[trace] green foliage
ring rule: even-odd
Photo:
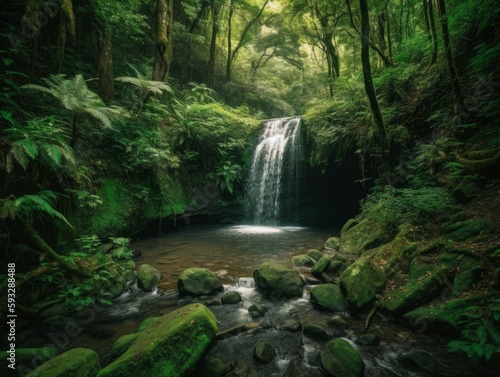
[[[95,235],[85,235],[80,237],[75,240],[77,243],[79,250],[83,253],[89,254],[93,254],[97,248],[101,245],[101,242],[99,238]]]

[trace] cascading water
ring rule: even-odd
[[[302,158],[301,123],[301,117],[292,117],[267,120],[254,153],[252,162],[246,186],[245,209],[245,217],[250,223],[268,225],[278,225],[284,222],[293,222],[296,215],[300,183],[300,162]]]

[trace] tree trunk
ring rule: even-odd
[[[157,81],[164,81],[167,79],[172,55],[172,38],[173,16],[173,0],[157,0],[156,36],[156,44],[152,80]]]
[[[386,135],[383,119],[376,96],[372,78],[369,53],[370,29],[368,8],[367,4],[367,0],[360,0],[361,20],[361,56],[365,90],[369,101],[375,124],[378,130],[380,139],[380,143],[382,154],[382,160],[385,170],[384,174],[389,172],[389,166],[387,158]]]
[[[218,17],[219,13],[218,4],[216,4],[216,0],[211,0],[212,20],[212,30],[210,46],[210,52],[208,66],[208,81],[207,83],[208,87],[213,89],[215,87],[216,55],[216,42],[218,31]]]
[[[387,26],[387,38],[388,46],[389,58],[392,62],[392,40],[391,35],[390,20],[387,8],[387,3],[386,5],[385,12],[386,16]]]
[[[423,10],[425,25],[426,32],[428,36],[429,41],[432,41],[429,18],[428,9],[428,0],[422,0]]]
[[[438,6],[442,29],[444,46],[446,58],[451,80],[455,98],[455,113],[459,115],[466,114],[466,110],[464,104],[463,97],[458,77],[454,63],[450,43],[450,39],[448,26],[446,12],[445,4],[444,0],[438,0]]]
[[[112,37],[110,32],[105,29],[99,36],[99,48],[98,67],[99,89],[99,95],[105,103],[113,100],[115,95],[114,90],[113,59],[112,58]]]
[[[234,10],[233,8],[234,6],[234,0],[230,0],[229,8],[228,21],[228,26],[227,47],[227,52],[226,73],[226,80],[228,83],[231,79],[231,74],[232,54],[232,47],[231,43],[232,35],[232,18]]]
[[[434,15],[434,11],[433,0],[428,0],[427,3],[428,8],[429,20],[431,30],[431,34],[433,45],[433,50],[431,58],[429,65],[430,66],[436,63],[438,55],[438,46],[437,33],[435,20]]]

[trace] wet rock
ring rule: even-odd
[[[298,256],[294,256],[291,260],[291,262],[294,266],[303,267],[313,267],[316,261],[310,257],[306,255],[296,255]]]
[[[267,364],[271,363],[275,355],[275,351],[273,346],[270,343],[266,342],[261,342],[257,343],[254,349],[254,357],[256,361]]]
[[[230,372],[231,368],[230,364],[225,363],[225,362],[218,358],[213,357],[211,358],[207,358],[204,362],[202,366],[202,375],[205,377],[221,377],[225,375]]]
[[[222,304],[235,304],[242,301],[241,295],[237,292],[235,291],[229,291],[222,296],[221,301]]]
[[[359,353],[350,343],[343,339],[335,339],[328,342],[321,350],[320,354],[321,366],[330,376],[343,377],[359,377],[363,376],[364,370],[364,363]]]
[[[28,375],[31,377],[65,377],[69,376],[82,377],[95,377],[101,368],[98,355],[93,350],[82,348],[74,348],[55,357],[44,363]]]
[[[211,271],[205,268],[188,268],[181,273],[178,280],[178,291],[181,296],[188,295],[200,296],[212,294],[223,290],[223,287],[215,274]]]
[[[286,376],[295,377],[321,377],[325,375],[318,369],[320,368],[310,366],[305,364],[301,364],[300,360],[294,358],[290,363],[287,372]]]
[[[133,260],[137,260],[142,258],[142,251],[140,250],[131,249],[130,252],[130,258]]]
[[[340,238],[336,237],[331,237],[325,242],[324,247],[327,250],[339,250],[341,242]]]
[[[365,251],[372,249],[384,244],[390,240],[391,234],[386,225],[383,221],[373,220],[384,218],[371,211],[368,217],[357,219],[354,221],[347,222],[341,232],[341,244],[339,252],[345,254],[353,254],[357,255],[361,254]]]
[[[324,327],[318,324],[305,324],[303,328],[303,333],[313,339],[319,340],[321,341],[325,340],[328,340],[328,336]]]
[[[316,249],[311,249],[306,252],[306,254],[307,256],[315,260],[315,261],[319,261],[323,256],[323,253],[320,251]]]
[[[321,283],[322,282],[318,279],[313,277],[302,275],[301,276],[301,277],[304,283],[308,285],[317,285]]]
[[[135,283],[136,279],[136,277],[135,273],[131,270],[128,270],[128,269],[124,271],[122,275],[123,284],[125,288],[128,288]]]
[[[98,377],[111,377],[134,376],[138,375],[179,377],[184,375],[189,369],[195,365],[214,339],[218,330],[215,316],[202,304],[192,304],[160,317],[155,317],[144,321],[139,328],[137,337],[124,353],[118,358],[99,372]]]
[[[411,369],[430,373],[434,375],[443,375],[441,366],[439,362],[430,354],[424,351],[420,350],[416,350],[405,354],[401,356],[400,361],[402,365],[406,367]]]
[[[323,272],[328,268],[331,262],[329,256],[325,255],[323,255],[320,259],[314,266],[311,271],[312,274],[317,277],[320,277]]]
[[[358,260],[348,267],[342,274],[340,278],[340,284],[347,294],[347,300],[353,310],[361,310],[373,303],[377,294],[382,291],[386,283],[386,279],[379,267],[369,260],[364,258]]]
[[[328,272],[337,272],[341,270],[344,266],[344,262],[336,260],[332,260],[326,270]]]
[[[290,297],[301,297],[304,284],[298,272],[292,268],[284,265],[272,262],[263,262],[254,273],[254,278],[256,286],[264,292],[269,297],[279,299],[281,296]]]
[[[157,284],[161,278],[161,273],[155,268],[148,264],[143,264],[138,268],[137,273],[137,278],[139,287],[146,291],[151,291]]]
[[[268,308],[262,305],[258,304],[252,304],[248,309],[249,313],[253,319],[259,318],[264,316],[268,310]]]
[[[113,345],[111,349],[111,354],[114,358],[115,357],[122,355],[132,344],[137,338],[139,334],[137,333],[133,333],[135,334],[130,334],[124,335],[117,339]]]
[[[355,344],[362,346],[372,346],[379,345],[380,343],[380,339],[377,335],[373,334],[363,334],[359,336],[355,339]]]
[[[332,317],[327,320],[327,324],[330,326],[335,327],[340,329],[344,329],[348,328],[348,323],[343,319],[339,317]]]
[[[332,284],[323,284],[313,287],[310,292],[311,296],[311,302],[326,310],[337,312],[343,312],[348,310],[348,304],[344,295],[341,289],[338,285]]]
[[[295,331],[299,331],[301,328],[301,324],[299,320],[295,318],[291,318],[293,319],[288,319],[283,322],[279,327],[282,330]]]
[[[109,279],[107,283],[107,285],[105,289],[105,295],[110,299],[114,299],[120,296],[122,293],[124,289],[123,279],[121,277],[119,278],[113,279]]]

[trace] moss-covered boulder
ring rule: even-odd
[[[327,250],[339,250],[341,242],[340,238],[336,237],[331,237],[325,242],[324,247]]]
[[[27,376],[31,377],[95,377],[101,368],[98,355],[93,350],[82,348],[74,348],[59,355],[51,359],[40,366]]]
[[[343,312],[348,310],[348,304],[344,295],[341,289],[337,284],[323,284],[313,287],[310,292],[311,296],[311,302],[325,310],[336,312]]]
[[[203,363],[201,370],[202,377],[221,377],[227,374],[231,369],[230,364],[226,363],[222,360],[218,358],[212,357],[206,359]]]
[[[341,235],[341,243],[339,251],[344,254],[351,254],[358,255],[363,253],[363,252],[377,247],[388,242],[391,235],[384,222],[375,220],[371,217],[368,217],[361,220],[357,223],[343,232]]]
[[[415,350],[405,354],[400,357],[401,364],[410,369],[421,372],[426,372],[432,375],[449,375],[447,374],[442,374],[441,372],[443,368],[437,360],[430,354],[422,350]]]
[[[188,268],[181,273],[178,280],[178,290],[180,295],[192,295],[197,296],[210,295],[223,290],[223,286],[215,274],[211,271],[205,268]]]
[[[313,339],[320,340],[328,340],[328,336],[325,329],[322,325],[313,323],[307,323],[309,324],[304,324],[303,329],[303,333]]]
[[[321,277],[321,274],[329,267],[331,262],[329,256],[325,254],[319,260],[314,266],[311,271],[312,274],[317,277]]]
[[[330,326],[335,327],[340,329],[344,329],[348,328],[348,323],[343,319],[339,317],[335,316],[333,317],[332,317],[327,320],[327,324]]]
[[[155,268],[148,264],[143,264],[138,268],[137,273],[137,278],[139,287],[146,291],[150,291],[157,285],[161,278],[161,273]]]
[[[363,376],[364,370],[364,363],[359,353],[350,343],[343,339],[335,339],[328,342],[321,350],[320,354],[321,366],[328,375],[338,377],[358,377]]]
[[[253,274],[256,286],[264,292],[267,296],[276,298],[281,296],[292,297],[302,296],[303,286],[304,284],[298,272],[292,268],[284,265],[272,262],[263,262]]]
[[[221,301],[222,304],[235,304],[242,301],[242,297],[241,296],[238,292],[234,291],[228,291],[222,296]]]
[[[270,343],[266,342],[258,342],[254,348],[254,357],[256,361],[267,364],[271,363],[275,355],[275,351],[273,346]]]
[[[23,370],[30,370],[55,357],[57,355],[55,348],[46,347],[44,348],[15,348],[15,364],[21,375],[21,366]],[[0,369],[7,370],[7,366],[13,362],[9,360],[10,356],[10,352],[6,351],[2,351],[0,354]]]
[[[150,377],[168,376],[172,377],[183,376],[189,368],[195,365],[208,346],[212,343],[218,330],[215,317],[212,312],[203,305],[199,304],[192,304],[150,321],[145,325],[141,325],[139,334],[135,340],[121,356],[99,372],[98,377],[120,377],[146,375]]]
[[[137,338],[140,335],[137,333],[133,333],[135,334],[130,334],[124,335],[117,339],[113,345],[111,349],[111,354],[114,358],[115,357],[119,356],[125,352]]]
[[[267,313],[268,309],[266,306],[261,305],[257,303],[253,303],[248,309],[248,311],[252,318],[255,319],[261,317],[262,317]]]
[[[291,259],[291,263],[295,266],[300,267],[312,267],[317,262],[314,259],[304,254],[303,255],[299,255],[295,256]]]
[[[358,260],[348,267],[342,274],[340,278],[340,283],[347,295],[347,300],[353,310],[361,310],[373,303],[377,294],[382,291],[386,283],[386,279],[379,267],[369,260],[364,258]]]
[[[320,251],[316,249],[311,249],[306,252],[306,254],[307,256],[315,260],[315,262],[319,261],[323,256],[323,253]]]
[[[453,224],[443,227],[443,228],[447,233],[446,237],[452,240],[457,242],[461,242],[476,236],[482,233],[489,233],[493,227],[492,223],[483,219],[476,219],[474,220],[464,221],[459,223]]]
[[[335,260],[331,260],[331,261],[327,269],[325,270],[328,272],[336,272],[338,273],[342,271],[345,267],[345,263],[341,261]]]
[[[466,257],[459,265],[458,271],[459,270],[458,274],[454,277],[452,289],[452,296],[456,297],[460,296],[461,293],[466,291],[471,288],[473,284],[479,280],[481,273],[482,267],[478,260],[468,257]]]

